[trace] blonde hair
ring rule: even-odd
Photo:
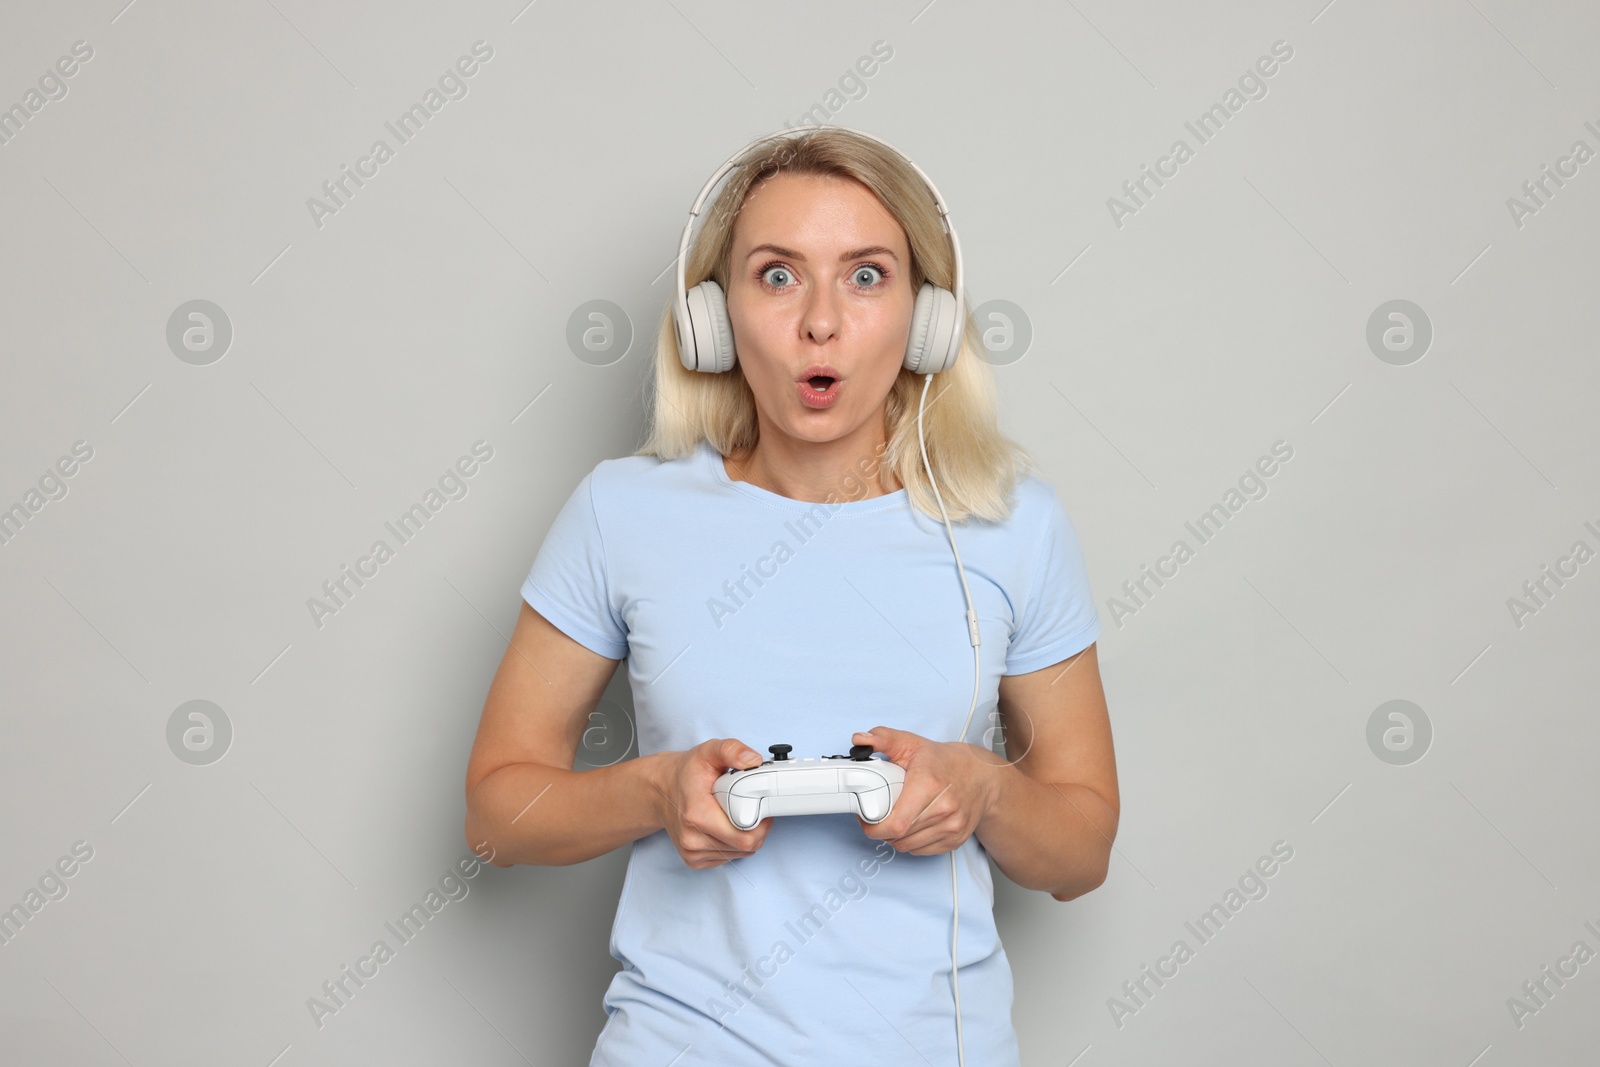
[[[700,216],[704,220],[686,255],[686,287],[711,277],[728,293],[735,218],[753,187],[779,173],[834,176],[858,181],[872,192],[904,229],[910,248],[909,277],[913,296],[925,280],[953,292],[955,260],[930,191],[917,172],[892,150],[846,129],[832,127],[787,137],[777,135],[752,146],[726,178],[724,186]],[[923,417],[928,457],[952,523],[973,516],[998,523],[1010,514],[1016,482],[1034,467],[1025,450],[998,429],[993,368],[979,355],[983,345],[967,308],[962,307],[962,349],[952,368],[934,375]],[[674,295],[664,310],[658,332],[648,435],[636,453],[670,461],[691,454],[702,438],[724,456],[753,449],[760,435],[755,400],[737,360],[730,371],[716,374],[689,370],[681,364],[671,306]],[[914,506],[937,521],[941,516],[924,468],[917,432],[917,405],[925,377],[902,367],[887,397],[886,446],[879,461],[893,472]]]

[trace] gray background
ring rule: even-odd
[[[1595,1061],[1600,962],[1590,962],[1520,1027],[1506,1001],[1600,926],[1595,701],[1600,562],[1589,562],[1519,627],[1506,602],[1600,523],[1594,450],[1597,160],[1518,225],[1506,202],[1600,123],[1596,9],[1576,3],[1029,4],[437,4],[114,2],[7,5],[0,43],[0,105],[18,102],[78,39],[95,52],[0,152],[0,508],[18,505],[77,440],[94,454],[0,551],[4,633],[0,907],[16,905],[79,840],[94,853],[0,953],[0,1059],[12,1064],[583,1063],[602,1023],[608,935],[627,850],[572,868],[485,869],[320,1029],[305,1004],[461,859],[465,757],[540,537],[581,475],[640,441],[641,389],[686,207],[714,166],[752,137],[797,122],[813,104],[904,149],[940,184],[962,236],[972,307],[1006,299],[1027,316],[1029,350],[995,352],[1006,428],[1032,451],[1078,526],[1105,627],[1100,653],[1118,747],[1123,819],[1107,884],[1066,905],[998,880],[996,907],[1017,980],[1015,1016],[1027,1064],[1563,1064]],[[494,458],[334,616],[314,624],[307,603],[481,439]],[[320,228],[306,205],[480,39],[495,50],[453,99]],[[1114,619],[1108,603],[1280,439],[1295,455],[1137,614]],[[1150,164],[1280,39],[1294,55],[1136,214],[1115,225],[1106,202]],[[233,728],[222,759],[196,767],[168,746],[168,720],[188,700],[214,701]],[[1433,727],[1424,758],[1393,766],[1368,745],[1368,719],[1395,698],[1415,702]],[[220,306],[234,334],[222,358],[194,366],[167,344],[168,318],[195,298]],[[592,299],[618,304],[636,333],[630,350],[584,361],[567,345],[569,319]],[[1395,366],[1368,347],[1368,318],[1397,298],[1422,308],[1434,340]],[[1279,840],[1295,853],[1208,945],[1186,930]],[[1107,1003],[1182,938],[1196,954],[1120,1026]],[[894,53],[858,85],[845,75],[880,40]],[[604,707],[622,719],[629,693],[619,670]]]

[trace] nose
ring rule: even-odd
[[[801,327],[803,335],[815,342],[824,342],[836,335],[839,323],[839,296],[828,286],[813,288],[807,299],[802,312]]]

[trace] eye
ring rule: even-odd
[[[779,263],[769,263],[761,268],[757,273],[759,279],[770,288],[777,289],[787,288],[792,280],[792,276],[788,268]],[[776,281],[768,280],[775,277]]]
[[[886,281],[889,275],[888,271],[879,265],[872,263],[858,265],[852,277],[861,288],[874,288]],[[873,277],[874,273],[878,277],[875,281]],[[866,279],[862,281],[864,274]]]
[[[767,289],[777,291],[795,287],[795,277],[790,269],[779,261],[770,261],[756,270],[756,278]],[[851,282],[859,288],[868,290],[882,288],[891,275],[887,269],[876,263],[863,263],[855,268],[851,276]]]

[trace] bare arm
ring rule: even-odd
[[[493,850],[491,862],[503,868],[514,864],[567,865],[588,860],[665,828],[688,864],[698,869],[717,865],[758,849],[767,832],[766,822],[753,831],[737,831],[711,798],[711,783],[726,767],[758,764],[761,757],[737,740],[712,739],[690,750],[661,752],[582,772],[571,770],[583,730],[618,662],[585,648],[523,602],[518,622],[489,690],[467,767],[465,832],[470,846],[481,853],[486,842]]]
[[[603,854],[661,828],[644,779],[653,758],[629,760],[583,773],[571,770],[582,730],[619,662],[581,646],[522,601],[518,622],[489,690],[469,760],[466,779],[467,813],[465,829],[469,844],[479,849],[486,840],[493,848],[497,867],[521,863],[564,866]]]
[[[1053,898],[1064,902],[1088,892],[1104,882],[1121,809],[1109,717],[1098,668],[1096,644],[1074,656],[1045,669],[1000,679],[999,702],[1009,763],[997,769],[1001,783],[998,798],[975,832],[1004,874],[1021,886],[1050,892]]]

